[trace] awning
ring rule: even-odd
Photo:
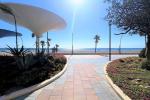
[[[39,36],[43,33],[47,32],[48,31],[53,31],[65,28],[66,27],[66,23],[62,18],[55,14],[47,10],[44,10],[44,9],[29,5],[24,4],[12,3],[0,3],[1,4],[3,4],[7,6],[12,9],[12,11],[15,16],[17,21],[17,26],[18,24],[20,25],[27,28],[33,32],[35,34]],[[13,16],[10,15],[5,13],[0,10],[0,19],[1,19],[9,23],[14,24],[14,20]]]

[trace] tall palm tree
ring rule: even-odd
[[[56,50],[56,54],[58,51],[58,49],[59,45],[57,43],[55,46]]]
[[[48,31],[47,33],[47,54],[49,54],[49,50],[50,44],[51,39],[48,37]]]
[[[44,51],[45,41],[41,41],[42,51],[43,53]]]
[[[95,35],[94,40],[95,38],[95,54],[97,50],[97,45],[100,39],[100,36],[99,35]]]
[[[32,38],[36,37],[35,43],[36,50],[35,48],[36,55],[38,53],[38,49],[37,46],[38,48],[37,43],[37,36],[34,35],[36,34],[32,33]]]
[[[49,51],[50,43],[51,39],[49,38],[48,37],[47,44],[47,52],[49,55]]]
[[[16,36],[16,48],[18,51],[18,39],[17,26],[16,16],[14,15],[13,10],[9,7],[3,4],[0,4],[0,10],[5,13],[13,16],[15,24],[15,28]]]

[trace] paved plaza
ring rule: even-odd
[[[90,55],[74,55],[72,56],[66,56],[69,58],[68,63],[68,67],[66,72],[59,78],[50,84],[30,94],[18,98],[15,100],[121,100],[119,96],[116,94],[107,81],[105,76],[104,69],[105,64],[108,63],[108,56]],[[122,57],[126,57],[127,55],[115,55],[111,58],[114,59],[116,59]]]

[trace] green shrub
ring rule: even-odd
[[[14,87],[16,88],[19,87],[27,87],[36,84],[45,80],[46,79],[50,78],[56,74],[61,71],[66,63],[67,60],[66,60],[65,56],[61,55],[55,55],[49,56],[42,54],[37,55],[27,54],[20,53],[20,50],[18,54],[15,50],[14,56],[2,57],[0,57],[0,64],[3,64],[1,65],[0,66],[0,95],[6,94],[5,93],[6,91]]]
[[[20,76],[16,78],[16,84],[20,86],[28,86],[32,84],[34,84],[40,82],[44,80],[48,77],[49,68],[47,67],[48,68],[43,69],[45,68],[34,68],[25,72],[21,73],[21,75]]]
[[[53,61],[54,61],[54,57],[52,56],[48,56],[48,60]]]
[[[55,64],[66,64],[67,60],[65,56],[63,55],[55,55],[54,58]]]
[[[150,70],[150,61],[147,61],[147,60],[143,62],[141,68],[148,70]]]
[[[144,58],[146,58],[145,53],[146,49],[144,48],[140,51],[139,56],[139,57]]]

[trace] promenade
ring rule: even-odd
[[[59,78],[50,84],[45,87],[38,90],[32,93],[15,99],[16,100],[121,100],[119,96],[116,94],[107,81],[104,72],[104,67],[105,65],[108,61],[108,56],[90,55],[72,55],[74,56],[69,56],[68,65],[67,71]],[[130,55],[114,55],[113,54],[112,59],[116,59],[129,56]]]

